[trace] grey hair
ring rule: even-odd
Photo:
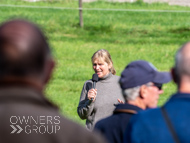
[[[176,73],[179,79],[180,78],[182,74],[183,75],[185,74],[190,76],[190,55],[186,55],[184,54],[188,54],[183,52],[184,48],[189,44],[190,44],[190,42],[188,42],[184,44],[177,52],[175,58],[175,68],[174,68]]]
[[[122,91],[124,98],[126,101],[132,101],[136,99],[139,95],[140,90],[140,86],[136,86],[138,87],[135,87],[123,90]]]

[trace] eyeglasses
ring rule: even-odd
[[[155,86],[160,90],[162,90],[162,84],[154,83],[150,85],[149,83],[148,86]]]
[[[155,86],[160,90],[162,90],[162,84],[154,83],[154,87]]]

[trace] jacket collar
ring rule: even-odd
[[[136,106],[126,103],[124,104],[118,104],[115,109],[114,112],[114,114],[119,113],[128,113],[135,114],[140,111],[142,110],[142,109]]]

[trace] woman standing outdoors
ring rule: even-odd
[[[123,98],[119,84],[119,78],[121,77],[114,75],[116,74],[111,57],[108,51],[104,49],[103,49],[96,51],[93,55],[91,59],[93,67],[93,69],[98,75],[98,80],[96,84],[96,89],[93,89],[92,86],[93,83],[92,80],[88,80],[85,82],[82,90],[80,99],[79,104],[77,109],[78,115],[79,115],[81,119],[86,119],[86,125],[87,129],[92,130],[96,122],[102,119],[111,115],[112,115],[114,108],[115,110],[115,105],[118,104],[118,100],[120,103],[120,100],[124,101]]]

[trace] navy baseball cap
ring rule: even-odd
[[[136,61],[134,61],[127,65],[126,67],[121,74],[120,81],[120,85],[122,89],[126,89],[135,87],[140,86],[149,82],[151,82],[159,84],[167,83],[167,82],[171,81],[171,76],[169,72],[161,72],[157,71],[157,69],[150,63],[146,61],[140,60]]]

